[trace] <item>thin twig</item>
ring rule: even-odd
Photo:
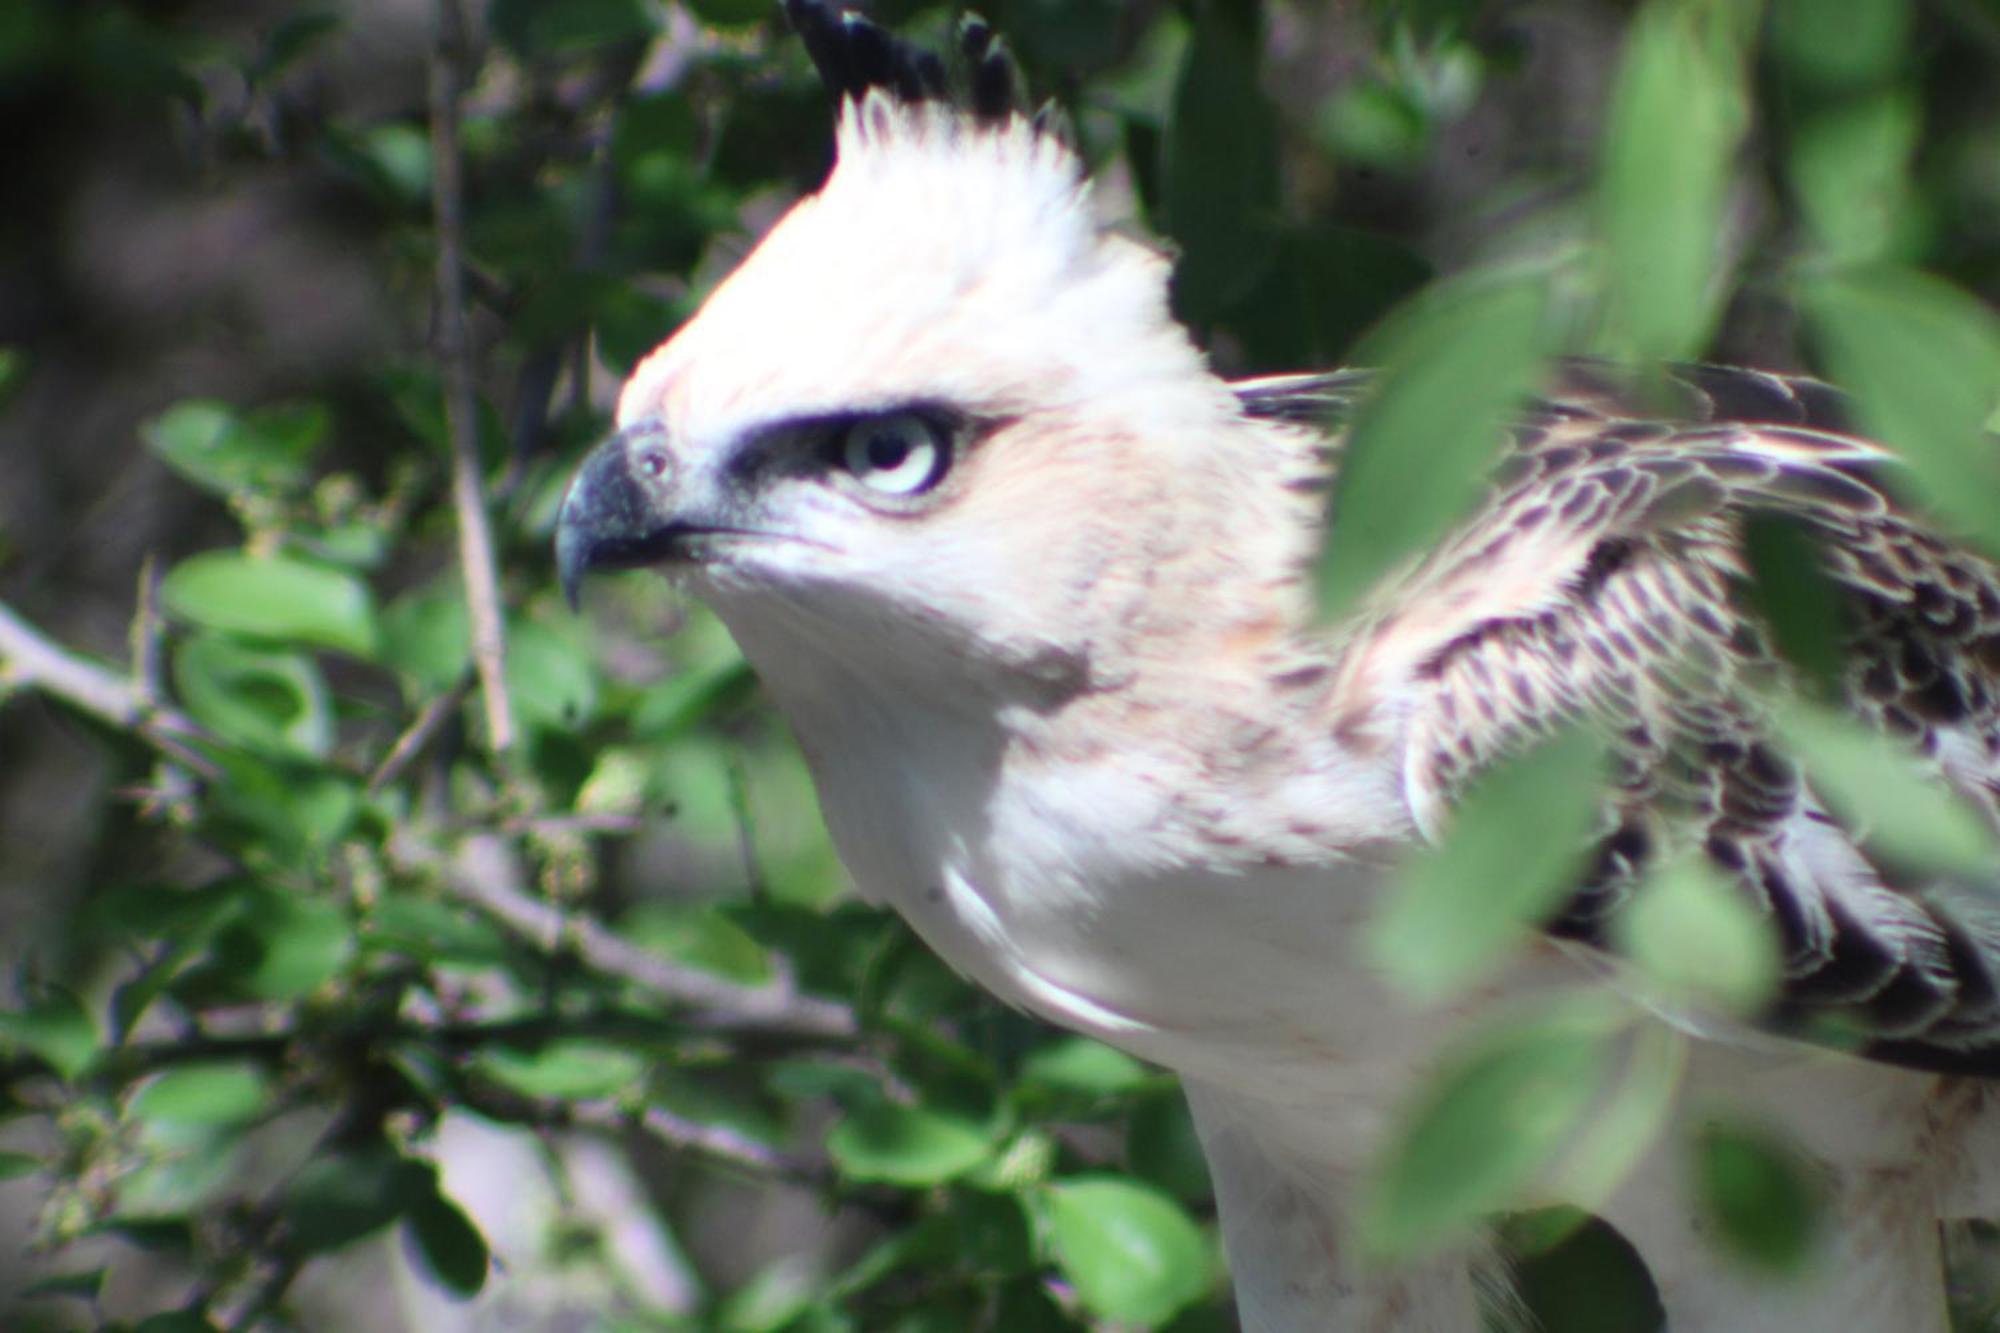
[[[368,781],[367,790],[370,795],[377,794],[399,778],[411,762],[427,748],[436,734],[457,711],[472,686],[473,676],[467,675],[447,690],[427,702],[413,722],[397,738]]]
[[[500,755],[514,745],[514,724],[505,679],[505,634],[494,545],[482,484],[478,450],[477,408],[466,319],[463,232],[463,180],[458,138],[458,117],[468,42],[460,0],[438,0],[438,20],[430,83],[434,217],[438,248],[437,352],[444,379],[446,416],[452,451],[453,498],[458,518],[460,554],[471,626],[472,649],[480,683],[490,750]]]
[[[553,951],[568,950],[595,972],[627,982],[659,1000],[693,1009],[689,1023],[712,1031],[771,1031],[828,1039],[854,1037],[859,1029],[849,1006],[801,994],[785,981],[758,986],[743,986],[675,962],[624,939],[588,917],[567,912],[512,885],[519,876],[511,865],[511,851],[498,838],[468,838],[463,856],[443,874],[444,887],[456,897],[487,912],[519,934]]]
[[[493,1087],[466,1087],[459,1090],[461,1105],[494,1121],[545,1128],[576,1128],[618,1132],[641,1132],[674,1151],[687,1152],[758,1175],[822,1188],[834,1182],[831,1170],[724,1127],[700,1123],[656,1107],[630,1109],[611,1101],[552,1103],[524,1097]]]

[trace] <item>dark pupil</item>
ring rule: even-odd
[[[893,470],[907,460],[911,451],[910,443],[903,435],[887,432],[870,435],[866,449],[867,461],[872,468],[883,470]]]

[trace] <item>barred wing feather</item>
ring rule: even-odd
[[[1517,422],[1495,485],[1475,515],[1385,592],[1340,647],[1331,722],[1399,749],[1408,801],[1421,828],[1439,831],[1454,791],[1497,757],[1569,718],[1594,717],[1614,735],[1619,769],[1593,871],[1549,928],[1595,945],[1639,876],[1672,847],[1695,847],[1750,894],[1775,927],[1788,961],[1782,998],[1768,1019],[1786,1031],[1855,1033],[1866,1055],[1946,1072],[2000,1073],[2000,865],[1986,884],[1954,884],[1884,863],[1825,806],[1778,741],[1756,700],[1782,671],[1747,604],[1743,528],[1759,512],[1793,519],[1813,536],[1846,615],[1845,702],[1859,716],[1903,742],[1937,777],[2000,823],[2000,567],[1944,539],[1895,501],[1893,457],[1849,430],[1840,396],[1810,379],[1706,367],[1680,368],[1635,409],[1632,387],[1602,365],[1573,361],[1556,367],[1554,387]],[[1238,390],[1250,414],[1291,423],[1337,416],[1367,391],[1367,377],[1348,373],[1249,382]]]

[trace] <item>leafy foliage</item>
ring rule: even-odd
[[[345,6],[281,5],[252,28],[195,5],[14,0],[0,17],[0,97],[20,122],[90,126],[133,100],[170,132],[171,174],[198,199],[295,180],[340,224],[391,333],[339,372],[296,369],[243,395],[156,396],[132,431],[194,520],[141,588],[130,677],[0,618],[0,703],[18,718],[36,691],[84,717],[109,773],[91,808],[123,851],[63,884],[50,928],[14,943],[0,1023],[0,1187],[37,1201],[33,1284],[0,1292],[0,1324],[164,1332],[389,1325],[376,1292],[327,1308],[310,1278],[367,1241],[447,1300],[485,1299],[538,1273],[590,1274],[583,1306],[604,1328],[758,1330],[1225,1326],[1208,1180],[1171,1081],[1120,1054],[1003,1012],[941,969],[896,921],[853,903],[816,822],[804,771],[720,627],[641,576],[609,583],[580,620],[556,596],[547,545],[565,479],[606,424],[615,383],[693,307],[777,202],[810,188],[828,160],[830,111],[765,0],[492,0],[466,47],[403,30],[402,70],[361,91],[341,81],[381,56]],[[1349,448],[1325,579],[1329,612],[1348,610],[1463,511],[1493,450],[1493,423],[1557,351],[1818,364],[1846,384],[1941,514],[2000,547],[2000,456],[1980,434],[1999,399],[2000,33],[1988,6],[1889,0],[1567,2],[1601,39],[1568,66],[1613,71],[1603,99],[1552,80],[1533,31],[1487,0],[1307,7],[1213,0],[1135,5],[1011,0],[988,13],[1146,221],[1180,248],[1175,301],[1226,370],[1295,369],[1354,355],[1385,368]],[[1370,1200],[1371,1239],[1397,1254],[1438,1244],[1551,1174],[1607,1191],[1656,1133],[1680,1072],[1678,1038],[1640,1034],[1616,1002],[1568,997],[1553,1010],[1504,1014],[1446,1064],[1384,1163]],[[1594,756],[1560,742],[1493,776],[1437,851],[1414,863],[1375,944],[1421,996],[1459,990],[1549,904],[1597,777]],[[1652,887],[1630,952],[1655,983],[1748,1005],[1768,982],[1767,943],[1707,881],[1676,871]],[[1788,715],[1809,768],[1912,863],[1949,871],[1986,856],[1983,834],[1818,710]],[[1726,1122],[1690,1150],[1717,1231],[1752,1261],[1783,1269],[1811,1244],[1811,1191],[1796,1162],[1757,1131]],[[1629,1255],[1566,1222],[1555,1240],[1524,1222],[1513,1241],[1550,1328],[1641,1328],[1658,1315]],[[639,1263],[584,1198],[579,1142],[610,1148],[639,1208],[687,1254]],[[547,1196],[538,1230],[506,1231],[483,1167],[452,1146],[481,1125],[517,1147],[508,1188]],[[744,1185],[821,1210],[826,1241],[788,1254],[736,1225]],[[1,324],[0,414],[17,409],[62,348]],[[7,600],[59,624],[67,595],[12,576],[24,554],[0,533]],[[464,312],[438,307],[436,268],[460,252],[471,280]],[[305,273],[272,274],[301,320],[334,294]],[[942,33],[941,6],[883,0],[877,18]],[[459,75],[442,137],[424,91],[430,67]],[[460,528],[490,522],[497,570],[464,562]],[[1701,976],[1675,972],[1687,937],[1721,941]],[[453,164],[464,181],[453,228],[438,205]],[[173,339],[221,336],[174,311]],[[453,497],[454,450],[481,502]],[[469,348],[434,335],[462,312]]]

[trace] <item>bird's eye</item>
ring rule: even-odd
[[[951,462],[948,442],[942,429],[927,418],[911,413],[899,413],[860,420],[846,427],[839,439],[839,464],[863,486],[881,495],[900,497],[915,496],[929,490],[942,479]]]

